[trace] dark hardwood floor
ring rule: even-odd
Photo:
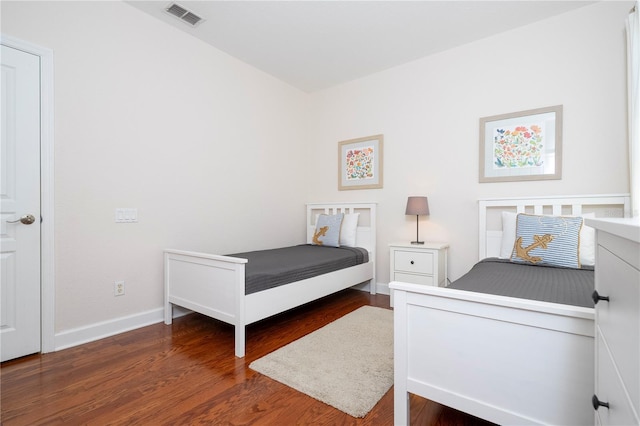
[[[357,419],[249,369],[252,361],[339,318],[363,305],[370,305],[389,308],[389,297],[352,290],[347,290],[247,327],[247,356],[242,360],[233,355],[233,327],[194,313],[178,319],[170,327],[161,323],[58,352],[41,355],[34,355],[2,363],[0,370],[1,425],[81,424],[108,425],[185,425],[200,424],[235,425],[393,425],[393,387],[364,419]],[[491,425],[481,420],[418,397],[411,396],[411,425]]]

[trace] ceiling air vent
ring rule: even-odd
[[[203,19],[194,13],[175,3],[171,3],[165,10],[166,12],[178,18],[189,25],[194,27],[203,21]]]

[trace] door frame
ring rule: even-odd
[[[40,245],[41,255],[41,353],[55,351],[55,285],[54,250],[54,106],[53,90],[54,86],[53,67],[53,51],[49,49],[0,33],[0,44],[35,55],[40,57],[40,168],[41,230],[41,240]]]

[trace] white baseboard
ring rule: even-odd
[[[97,323],[61,332],[55,335],[55,351],[64,349],[101,339],[163,321],[163,308],[158,308],[148,311]]]
[[[375,285],[376,294],[383,294],[388,295],[390,294],[390,290],[388,284],[389,283],[381,283],[377,282]],[[353,289],[357,289],[357,290],[369,292],[370,290],[370,286],[369,282],[364,284],[360,284],[352,287]]]
[[[55,335],[55,347],[54,351],[65,349],[98,340],[143,327],[164,321],[163,307],[151,310],[131,315],[97,323],[61,332]],[[192,311],[176,306],[173,310],[173,318],[184,316]]]
[[[58,351],[102,339],[108,337],[164,321],[163,308],[157,308],[155,309],[131,315],[97,323],[65,331],[55,334],[54,341],[54,351]],[[191,313],[191,311],[174,305],[173,312],[173,317],[176,318]],[[389,294],[389,289],[388,284],[382,283],[376,283],[376,292],[380,294]],[[363,291],[369,291],[369,284],[354,287]]]
[[[390,295],[390,289],[388,283],[378,283],[380,282],[376,283],[376,291],[379,295],[380,294]]]
[[[375,284],[375,289],[377,294],[384,294],[389,295],[390,293],[388,285],[388,283],[379,283],[379,282]],[[351,288],[363,291],[369,292],[370,290],[370,283],[366,283],[362,284],[359,284],[352,287]]]

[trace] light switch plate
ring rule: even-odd
[[[115,208],[115,223],[133,223],[138,221],[137,214],[137,208]]]

